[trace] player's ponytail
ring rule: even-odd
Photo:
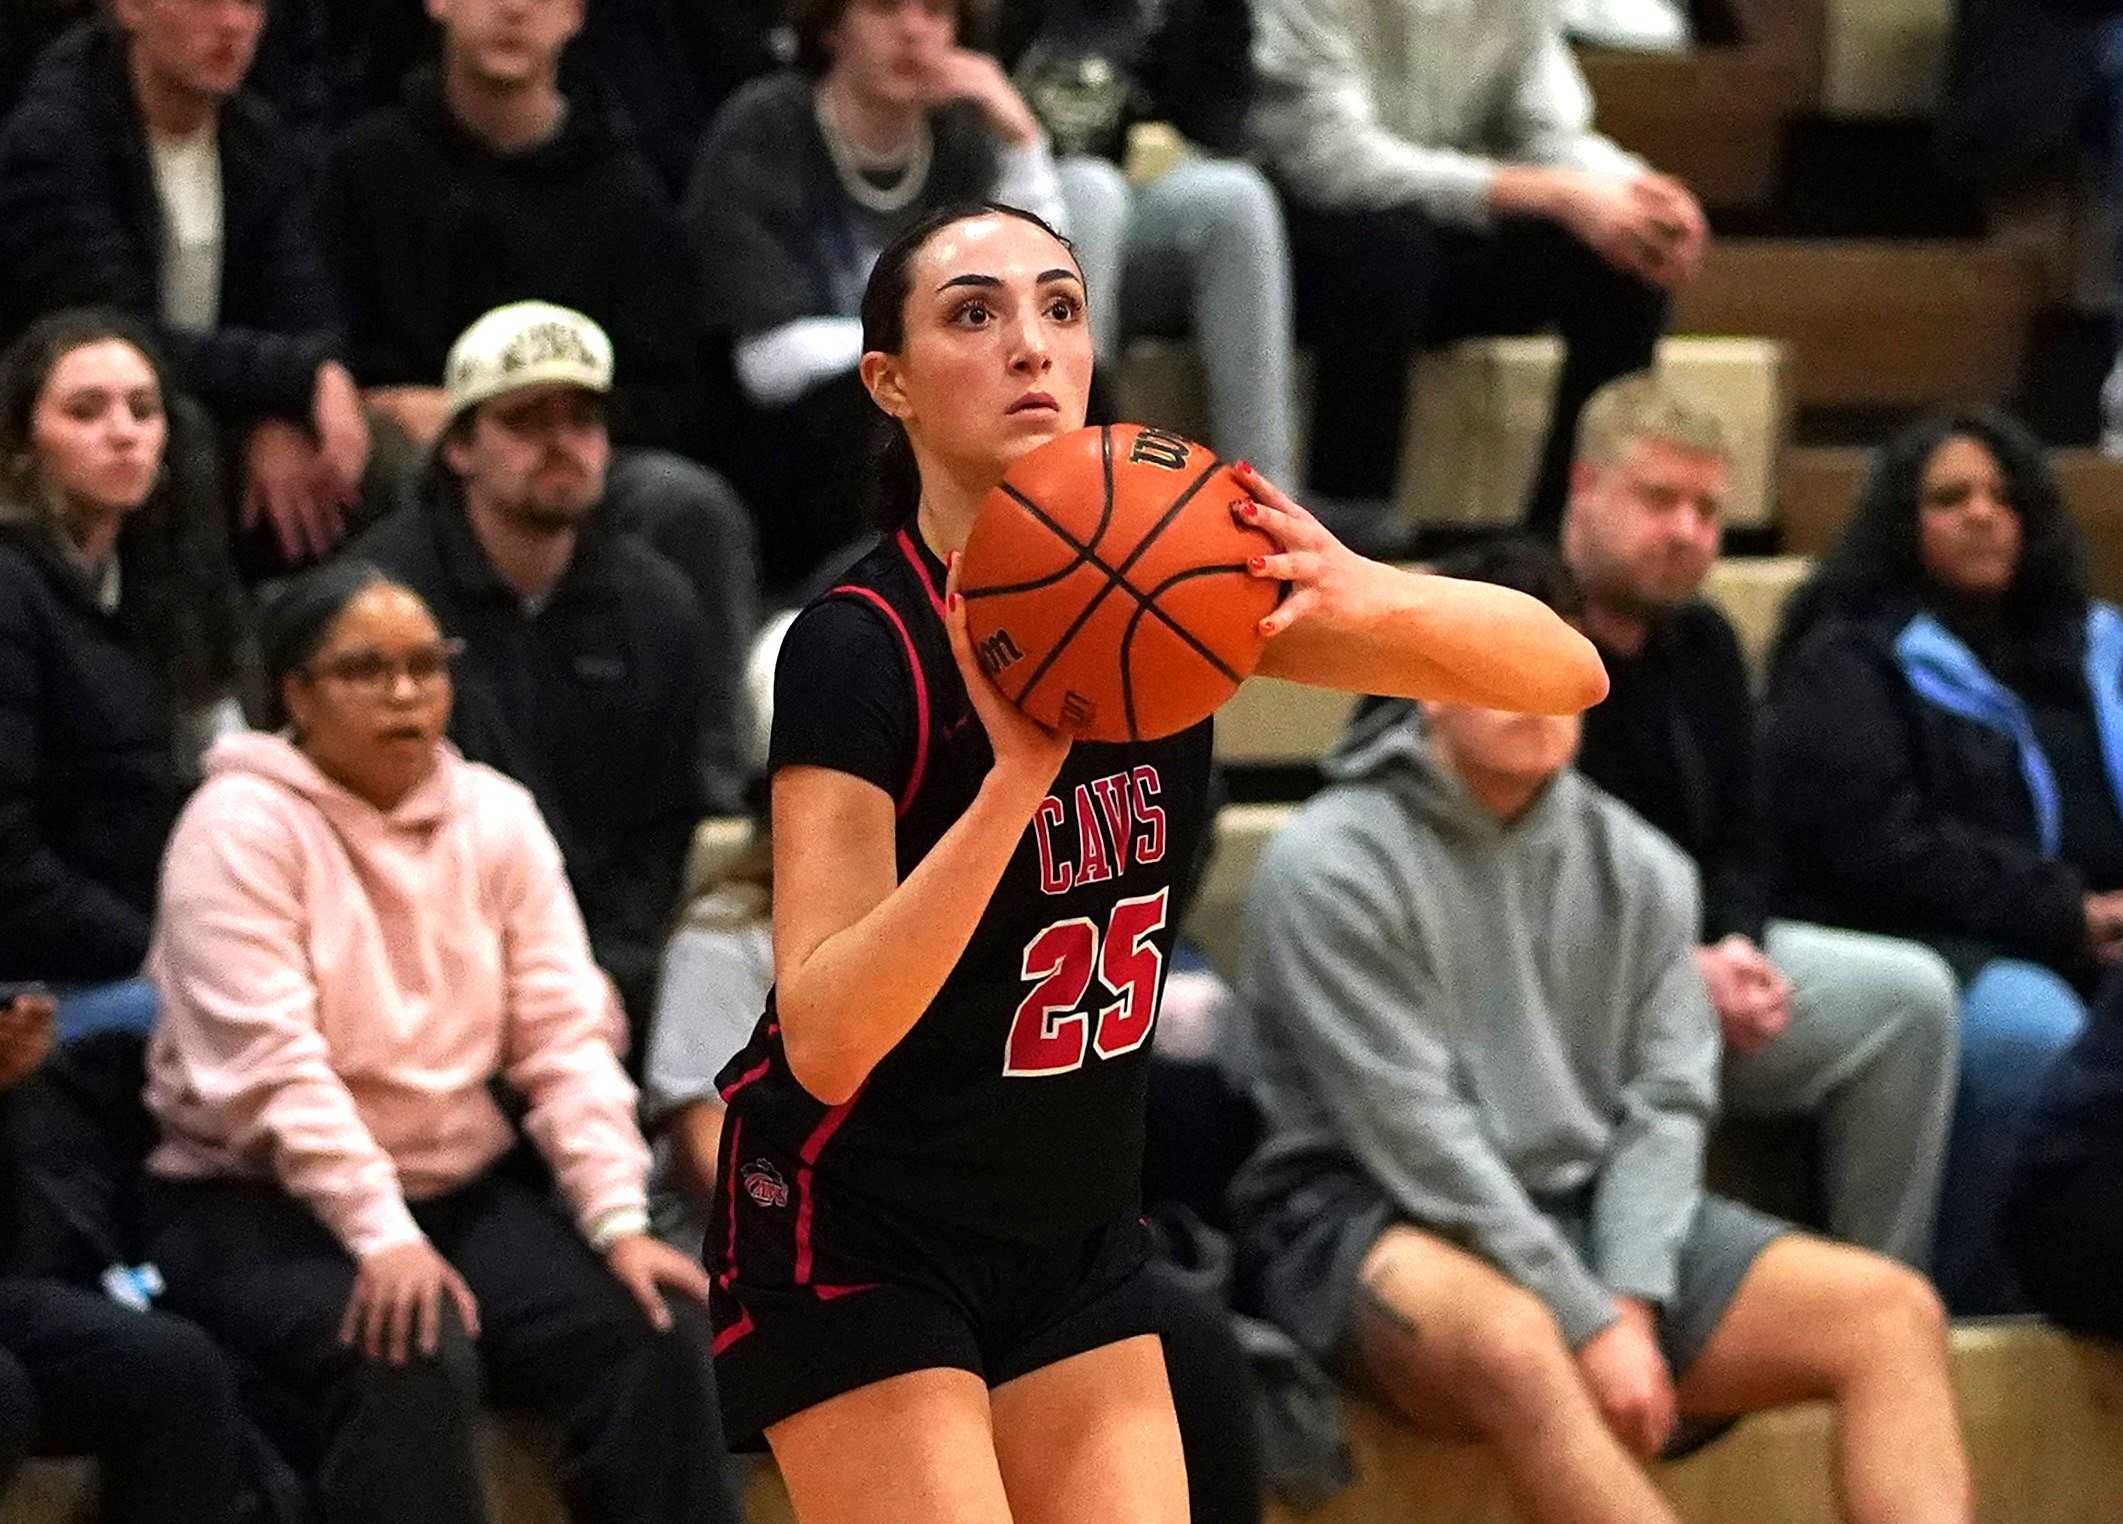
[[[1034,224],[1073,251],[1073,245],[1036,214],[1017,207],[987,201],[958,203],[934,209],[910,225],[879,254],[867,283],[860,308],[863,350],[897,354],[904,347],[911,266],[918,253],[935,234],[961,221],[992,215],[1009,215]],[[874,525],[887,533],[911,521],[919,505],[921,492],[920,472],[904,427],[895,418],[883,418],[884,432],[870,480],[869,518]]]

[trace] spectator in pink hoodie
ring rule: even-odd
[[[612,988],[595,964],[555,846],[527,791],[447,746],[451,650],[424,603],[369,567],[335,564],[301,583],[266,616],[264,664],[288,728],[221,741],[171,840],[149,966],[164,1008],[149,1054],[147,1097],[163,1136],[148,1165],[160,1182],[162,1224],[154,1252],[179,1307],[282,1384],[313,1398],[321,1423],[315,1473],[327,1521],[483,1521],[472,1429],[483,1397],[552,1414],[566,1439],[566,1488],[577,1520],[633,1524],[730,1519],[701,1306],[709,1288],[700,1267],[647,1234],[644,1145],[614,1043],[622,1029]]]

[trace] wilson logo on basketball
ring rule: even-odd
[[[991,679],[1023,659],[1023,654],[1007,630],[999,630],[977,643],[977,659],[984,673]]]
[[[742,1184],[749,1197],[760,1207],[784,1207],[788,1204],[789,1192],[786,1182],[771,1165],[763,1161],[757,1161],[745,1167],[741,1174]]]
[[[1127,458],[1130,463],[1145,464],[1176,471],[1184,469],[1190,456],[1190,443],[1179,436],[1144,427],[1139,433]]]

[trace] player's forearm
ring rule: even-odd
[[[777,984],[776,1001],[792,1073],[815,1097],[831,1105],[846,1101],[924,1013],[959,962],[1045,790],[1046,785],[992,771],[974,801],[907,877],[860,919],[821,943]]]
[[[1445,701],[1503,710],[1560,714],[1579,712],[1605,698],[1608,677],[1592,642],[1540,602],[1516,590],[1363,562],[1357,585],[1273,637],[1256,670],[1266,675],[1352,692]]]

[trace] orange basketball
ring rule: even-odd
[[[964,551],[959,583],[978,660],[1000,691],[1030,717],[1094,741],[1150,740],[1185,730],[1211,714],[1253,669],[1264,644],[1256,626],[1280,598],[1280,584],[1247,574],[1249,557],[1276,549],[1269,536],[1235,522],[1229,509],[1247,496],[1228,467],[1205,447],[1153,428],[1122,424],[1085,428],[1051,441],[1017,461],[984,503]]]

